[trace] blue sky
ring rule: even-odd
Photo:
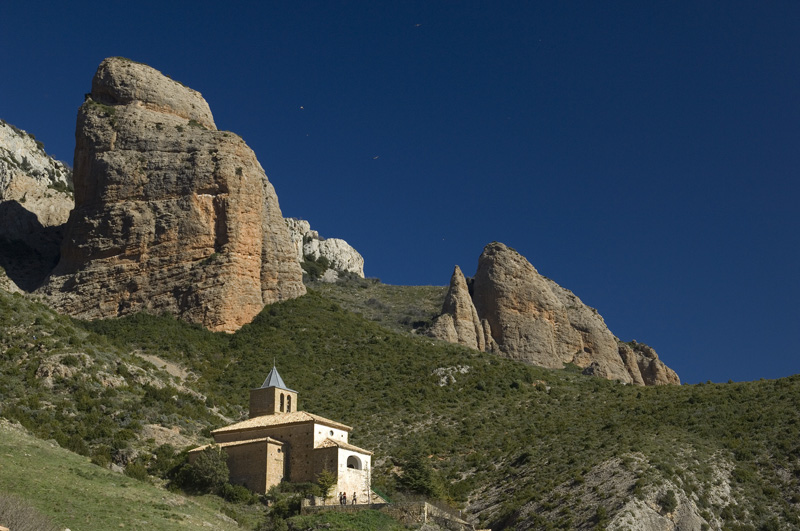
[[[471,276],[484,245],[496,239],[518,250],[540,271],[597,308],[615,335],[651,344],[685,382],[771,379],[800,372],[800,356],[794,341],[800,330],[798,171],[800,167],[800,2],[358,2],[110,2],[102,4],[83,2],[6,2],[0,13],[4,65],[0,88],[0,118],[35,134],[55,157],[71,163],[76,112],[102,58],[118,55],[146,63],[204,94],[220,128],[239,133],[256,153],[278,193],[284,215],[308,219],[323,236],[345,238],[365,256],[367,274],[393,284],[446,284],[455,263]]]

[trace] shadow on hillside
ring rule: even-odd
[[[5,201],[0,204],[0,265],[5,271],[7,276],[21,289],[27,292],[31,292],[38,288],[58,262],[60,254],[60,245],[64,231],[64,226],[50,227],[43,227],[35,214],[29,211],[17,201]]]

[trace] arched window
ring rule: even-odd
[[[291,401],[291,395],[287,395],[287,412],[291,412],[291,406],[292,408]]]
[[[362,465],[360,460],[357,456],[353,455],[352,455],[347,458],[347,468],[356,469],[356,470],[360,470],[362,469]]]
[[[281,393],[280,398],[280,412],[284,412],[284,395],[285,394]]]

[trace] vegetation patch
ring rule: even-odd
[[[677,501],[688,498],[719,528],[800,527],[800,420],[800,375],[773,381],[641,388],[564,371],[538,368],[413,334],[394,317],[377,322],[345,309],[330,293],[354,308],[379,308],[373,298],[386,307],[392,290],[398,307],[413,308],[415,298],[398,287],[372,286],[349,280],[325,293],[312,288],[306,296],[266,307],[253,321],[234,334],[213,333],[170,317],[141,314],[114,320],[82,322],[69,319],[23,297],[0,292],[0,415],[20,422],[38,436],[83,455],[83,464],[141,461],[153,482],[173,481],[170,471],[182,465],[181,451],[140,437],[145,423],[174,428],[198,443],[210,442],[209,430],[246,418],[248,390],[259,386],[274,360],[288,385],[299,390],[300,408],[354,426],[350,442],[374,451],[373,478],[376,488],[397,500],[423,494],[477,514],[485,527],[521,526],[571,528],[582,522],[613,520],[621,499],[648,499],[665,512],[672,506],[669,499],[658,500],[653,493],[673,489]],[[82,360],[85,354],[93,363],[70,375],[52,372],[48,385],[41,369],[49,359]],[[193,377],[183,382],[137,356],[135,352],[176,364]],[[630,490],[614,494],[598,476],[628,473]],[[439,368],[470,366],[450,384],[440,387]],[[37,507],[40,491],[11,490]],[[247,519],[247,503],[228,507],[234,518]],[[152,488],[146,483],[115,474],[130,487]],[[304,494],[285,495],[287,508]],[[539,522],[532,506],[549,518]],[[295,512],[287,510],[279,520],[290,520]],[[416,307],[435,308],[433,301]]]

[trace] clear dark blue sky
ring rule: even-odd
[[[239,133],[255,151],[278,193],[284,215],[306,218],[324,236],[345,238],[365,256],[367,274],[393,284],[446,284],[455,263],[471,276],[484,245],[496,239],[516,248],[538,269],[598,309],[615,335],[650,343],[685,382],[774,378],[799,373],[800,219],[797,209],[800,198],[800,2],[446,2],[405,0],[401,2],[350,1],[288,2],[4,2],[0,10],[0,49],[4,58],[0,83],[0,118],[35,134],[55,157],[71,163],[76,111],[102,58],[119,55],[143,62],[204,93],[219,127]]]

